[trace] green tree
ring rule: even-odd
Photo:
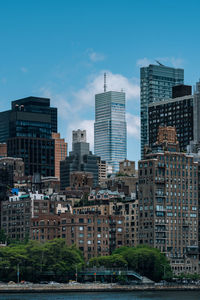
[[[25,280],[30,281],[37,282],[41,280],[46,276],[50,280],[66,280],[72,277],[74,277],[76,268],[80,269],[84,263],[83,257],[80,251],[74,246],[68,247],[63,239],[57,239],[44,243],[43,244],[35,241],[30,241],[26,243],[20,243],[11,244],[6,247],[0,248],[0,276],[1,280],[6,281],[12,280],[17,282],[17,269],[19,264],[20,274],[20,280]]]
[[[113,254],[120,254],[127,261],[128,265],[129,268],[134,270],[140,274],[149,278],[155,281],[159,281],[163,278],[168,279],[172,277],[171,267],[170,266],[169,262],[163,253],[161,253],[158,249],[147,246],[141,245],[134,248],[130,247],[122,247],[114,251]]]

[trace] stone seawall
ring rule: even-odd
[[[72,284],[74,285],[66,284],[59,284],[54,285],[48,284],[44,285],[40,284],[11,284],[0,284],[0,293],[40,293],[73,292],[111,292],[122,291],[126,292],[135,291],[171,291],[196,290],[200,290],[200,285],[173,285],[169,286],[155,285],[127,285],[105,284]]]

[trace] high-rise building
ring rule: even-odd
[[[25,166],[25,175],[32,175],[35,173],[39,173],[43,176],[54,176],[54,142],[51,136],[52,132],[57,132],[57,109],[50,107],[50,99],[46,98],[30,97],[17,100],[12,102],[11,110],[0,113],[0,142],[7,142],[7,154],[11,157],[19,157],[23,158]]]
[[[139,199],[139,219],[139,235],[138,239],[140,244],[147,244],[158,249],[163,252],[170,261],[173,270],[175,274],[188,273],[199,273],[198,226],[198,163],[194,161],[194,156],[179,152],[178,147],[178,141],[175,128],[171,127],[164,127],[160,129],[157,143],[158,151],[147,154],[144,160],[139,161],[138,165],[139,181],[139,189],[138,193]]]
[[[94,136],[94,150],[95,154],[101,157],[101,159],[106,161],[108,165],[112,166],[114,172],[117,172],[119,169],[119,162],[125,159],[127,155],[127,134],[126,125],[125,102],[125,92],[108,91],[103,93],[97,94],[95,96],[95,113]]]
[[[200,81],[196,83],[196,88],[194,94],[194,141],[195,143],[199,143],[200,141]]]
[[[82,133],[85,137],[80,139],[78,138],[81,137],[81,132],[79,129],[77,132],[73,130],[72,150],[66,158],[66,159],[60,162],[60,186],[63,191],[65,188],[70,186],[70,173],[80,171],[92,173],[93,177],[93,182],[94,186],[98,185],[98,157],[92,153],[89,149],[89,143],[86,142],[86,133],[84,130]]]
[[[173,98],[168,99],[154,103],[149,104],[148,114],[149,132],[149,146],[151,149],[157,140],[158,132],[160,126],[172,126],[176,128],[177,136],[179,143],[180,151],[186,151],[187,147],[193,139],[193,122],[195,126],[193,118],[193,110],[194,98],[191,94],[191,86],[183,86],[175,86],[172,88],[173,94]]]
[[[60,138],[60,133],[57,133],[53,132],[52,134],[52,138],[54,141],[54,148],[55,166],[55,178],[56,176],[59,180],[60,178],[60,161],[64,160],[66,158],[67,154],[67,144],[64,139]]]
[[[152,65],[152,64],[147,67],[142,67],[140,70],[140,74],[141,96],[140,94],[141,102],[140,100],[141,106],[141,157],[144,158],[144,147],[149,144],[148,106],[151,103],[153,103],[167,99],[172,98],[172,87],[176,85],[184,84],[184,69],[179,69],[163,66],[165,65]]]

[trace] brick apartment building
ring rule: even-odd
[[[99,215],[98,213],[92,212],[94,213],[80,214],[62,213],[58,215],[42,215],[38,218],[32,219],[31,228],[31,239],[42,242],[56,238],[62,238],[66,240],[67,245],[71,245],[75,244],[83,253],[86,259],[90,259],[91,257],[108,255],[116,248],[124,245],[124,217],[120,216],[113,216]]]
[[[154,152],[147,155],[144,160],[139,161],[139,227],[139,244],[148,244],[153,247],[160,249],[167,257],[170,261],[173,271],[178,274],[183,273],[198,273],[199,258],[198,241],[198,163],[194,162],[193,157],[186,154],[178,152],[178,145],[175,128],[171,127],[159,128],[159,136],[157,144],[157,153],[155,148]]]

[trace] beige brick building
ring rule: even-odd
[[[55,178],[56,176],[59,180],[60,178],[60,161],[65,160],[65,159],[67,155],[67,144],[64,139],[60,138],[60,133],[54,133],[53,131],[52,135],[52,139],[54,139],[54,143],[55,145],[54,149],[55,161]]]
[[[177,146],[177,142],[173,143],[173,139],[171,136],[171,127],[170,130],[170,143],[167,145],[166,138],[167,128],[165,127],[164,150],[161,149],[162,139],[159,134],[158,150],[153,153],[146,155],[146,158],[138,162],[139,180],[139,244],[148,244],[161,250],[167,257],[170,261],[173,271],[178,274],[183,273],[194,273],[199,271],[198,265],[199,263],[198,238],[198,164],[194,162],[193,157],[184,153],[176,152]]]

